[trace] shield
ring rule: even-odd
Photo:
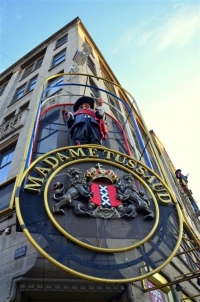
[[[96,183],[92,183],[90,187],[91,192],[93,192],[93,197],[90,198],[90,201],[93,203],[98,206],[102,206],[104,208],[118,207],[121,203],[121,201],[116,198],[116,190],[115,186],[110,184],[108,185],[101,185]]]

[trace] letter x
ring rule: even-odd
[[[100,195],[102,203],[102,206],[106,208],[111,206],[110,200],[108,192],[107,186],[103,186],[99,185],[100,191]]]

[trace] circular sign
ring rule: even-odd
[[[70,167],[75,164],[70,162],[63,165],[51,174],[45,186],[44,193],[44,197],[45,207],[50,220],[61,233],[69,239],[84,247],[101,252],[113,253],[130,250],[139,246],[150,238],[156,229],[159,219],[159,210],[155,196],[148,186],[142,181],[138,175],[130,171],[126,168],[121,168],[119,164],[113,163],[110,165],[105,160],[95,159],[87,160],[83,159],[76,162],[76,169]],[[119,183],[118,187],[123,186],[123,195],[121,201],[116,198],[118,190],[117,184],[113,184],[111,180],[114,172]],[[84,198],[85,190],[82,184],[82,177],[84,177],[89,189],[89,194],[94,195],[89,198]],[[142,191],[137,190],[134,179],[139,187],[142,184],[149,195],[148,199],[145,194],[142,197]],[[60,189],[56,196],[55,190],[51,191],[55,184],[60,184]],[[124,177],[129,178],[133,183],[124,182]],[[90,175],[95,180],[92,182],[88,179]],[[94,166],[103,166],[95,168],[91,166],[91,162]],[[88,177],[83,176],[88,173]],[[118,178],[118,174],[123,176]],[[82,189],[84,194],[80,194]]]
[[[54,150],[42,156],[32,163],[20,180],[16,194],[16,209],[20,226],[31,242],[40,253],[55,265],[79,277],[99,282],[122,283],[141,280],[159,271],[170,261],[177,251],[181,239],[182,225],[180,210],[167,186],[159,176],[145,165],[131,157],[101,146],[86,145],[62,148]]]

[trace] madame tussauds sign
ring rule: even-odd
[[[147,167],[136,160],[130,157],[123,154],[110,149],[82,147],[72,148],[67,148],[56,150],[45,155],[41,157],[41,159],[36,162],[32,169],[38,174],[38,177],[28,175],[28,182],[23,189],[33,193],[39,194],[42,186],[45,180],[54,170],[67,163],[72,162],[83,159],[85,161],[88,159],[95,161],[98,161],[99,159],[107,161],[110,163],[114,163],[124,167],[128,171],[133,172],[141,178],[152,190],[155,194],[158,201],[166,204],[172,201],[170,194],[162,180],[151,170]]]
[[[16,194],[16,206],[18,218],[21,227],[35,247],[50,261],[61,268],[80,277],[95,281],[116,282],[120,283],[140,280],[157,272],[170,261],[178,248],[181,237],[182,224],[178,207],[169,189],[162,179],[152,170],[142,163],[131,157],[99,145],[82,145],[53,150],[34,161],[23,175]]]

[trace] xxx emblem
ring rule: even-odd
[[[56,182],[54,185],[55,190],[54,199],[56,202],[52,209],[54,214],[65,214],[64,208],[73,208],[74,214],[83,216],[98,217],[110,219],[127,218],[135,218],[138,213],[145,215],[144,220],[154,220],[154,213],[149,209],[150,203],[143,191],[138,191],[135,186],[134,179],[129,173],[125,173],[119,178],[113,170],[104,170],[101,165],[97,164],[95,168],[88,169],[84,174],[77,168],[71,168],[67,170],[65,184],[61,182]]]

